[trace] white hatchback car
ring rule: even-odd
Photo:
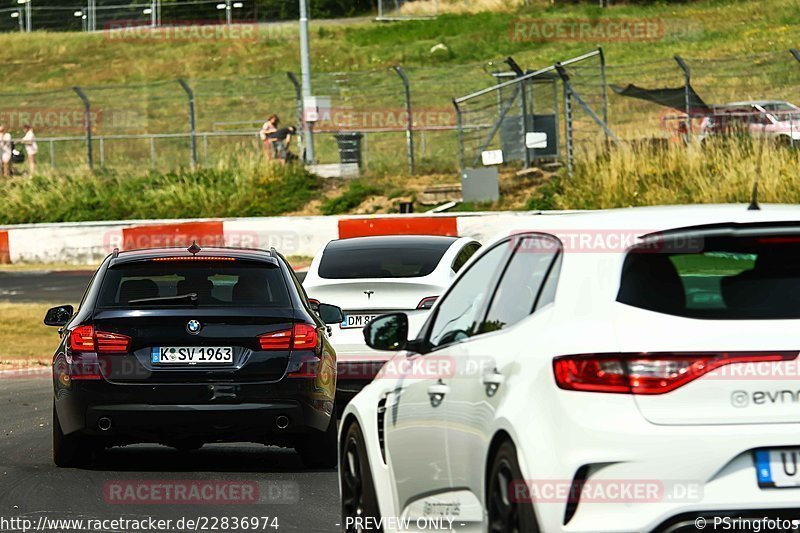
[[[364,329],[370,346],[400,351],[345,409],[340,429],[340,482],[344,530],[494,532],[661,532],[719,530],[734,519],[800,519],[800,366],[800,206],[768,206],[756,211],[736,205],[644,208],[532,218],[527,227],[486,244],[434,306],[418,336],[408,340],[406,318],[401,312],[376,318]]]
[[[479,243],[469,238],[422,235],[396,235],[351,238],[331,241],[317,253],[303,281],[303,285],[311,300],[333,302],[344,310],[344,319],[341,324],[332,326],[330,339],[336,350],[339,369],[337,383],[337,403],[345,403],[371,380],[391,354],[377,352],[366,346],[362,329],[375,316],[394,311],[426,310],[412,314],[412,323],[419,327],[435,301],[451,283],[455,276],[480,247]]]

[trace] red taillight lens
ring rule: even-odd
[[[131,339],[130,337],[116,333],[97,331],[95,334],[98,353],[105,354],[127,353],[130,347]]]
[[[70,346],[73,352],[77,353],[88,352],[96,352],[100,354],[115,354],[126,353],[130,350],[131,338],[122,334],[100,331],[96,331],[92,325],[85,325],[74,328],[70,333]]]
[[[70,346],[72,351],[77,353],[84,352],[95,352],[95,339],[94,326],[88,325],[75,327],[70,333]]]
[[[292,330],[288,329],[269,333],[259,336],[258,339],[262,350],[289,350],[291,345]]]
[[[318,333],[315,326],[310,324],[294,324],[294,332],[293,349],[298,350],[313,350],[317,348],[318,340],[319,340]]]
[[[295,324],[293,329],[282,330],[261,335],[258,338],[262,350],[282,350],[297,349],[314,350],[317,346],[319,337],[315,326],[310,324]]]
[[[554,359],[554,372],[557,385],[562,389],[579,391],[649,395],[663,394],[676,389],[722,366],[737,363],[756,363],[794,360],[799,352],[702,352],[697,353],[590,354],[562,356]]]
[[[417,309],[431,309],[438,298],[438,296],[430,296],[422,299],[418,304]]]

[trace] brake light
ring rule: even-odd
[[[122,334],[100,331],[96,331],[92,325],[85,325],[74,328],[70,333],[70,346],[73,352],[77,353],[90,352],[96,352],[100,354],[113,354],[128,353],[130,346],[131,338]]]
[[[594,354],[571,355],[554,358],[553,366],[556,382],[561,389],[578,391],[648,395],[664,394],[680,387],[722,366],[738,363],[757,363],[795,360],[799,354],[795,352],[720,352],[674,353]]]
[[[174,257],[160,257],[151,259],[151,261],[157,262],[186,261],[207,261],[211,262],[216,261],[237,261],[237,258],[230,257],[226,257],[202,256],[178,256]]]
[[[319,337],[315,326],[310,324],[295,324],[292,329],[282,330],[261,335],[257,337],[262,350],[289,350],[290,348],[298,350],[313,350],[317,348]]]
[[[70,333],[70,347],[73,352],[94,352],[95,348],[94,327],[90,325],[80,326],[73,329]]]
[[[422,299],[418,304],[417,309],[431,309],[438,298],[438,296],[430,296]]]
[[[317,331],[315,326],[310,324],[303,324],[294,324],[294,332],[293,349],[313,350],[317,348],[318,340],[319,340]]]
[[[117,353],[128,353],[131,341],[130,337],[121,334],[99,331],[95,333],[98,353],[106,353],[110,354]]]
[[[292,331],[293,330],[288,329],[260,335],[258,339],[262,350],[289,350],[291,345]]]

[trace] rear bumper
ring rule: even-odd
[[[315,393],[297,380],[294,393],[284,390],[267,392],[267,385],[217,385],[212,395],[202,393],[210,389],[209,385],[157,385],[151,386],[111,384],[103,381],[75,383],[68,389],[57,390],[55,404],[60,423],[65,434],[77,433],[116,443],[152,442],[169,443],[187,439],[198,439],[208,442],[255,442],[294,445],[298,439],[310,433],[325,431],[334,412],[333,399],[327,395]],[[100,420],[105,419],[103,425],[111,425],[106,430],[101,427]],[[219,393],[220,389],[228,391],[224,396]]]

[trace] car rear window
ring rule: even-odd
[[[719,319],[800,319],[800,236],[762,236],[758,237],[735,237],[703,238],[701,248],[688,253],[667,253],[632,251],[625,259],[617,301],[647,310],[685,317]]]
[[[288,290],[279,267],[266,263],[191,262],[179,261],[154,262],[122,264],[109,269],[105,274],[98,300],[97,306],[105,308],[141,308],[186,306],[211,307],[290,307]],[[188,299],[169,299],[193,293],[197,295],[197,304]],[[153,298],[165,298],[159,302]]]
[[[322,256],[318,270],[319,277],[327,279],[392,278],[405,278],[426,276],[433,272],[452,242],[443,241],[439,243],[367,244],[361,247],[353,245],[341,246],[328,246]]]

